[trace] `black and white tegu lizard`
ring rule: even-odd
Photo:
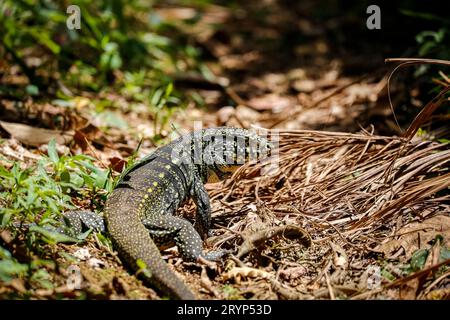
[[[267,139],[260,137],[253,131],[237,128],[221,127],[197,131],[181,137],[167,145],[159,148],[150,155],[144,158],[125,172],[106,202],[104,213],[107,229],[122,260],[135,270],[139,269],[137,261],[141,260],[148,269],[143,278],[162,292],[179,299],[195,299],[194,295],[184,282],[180,280],[161,258],[159,249],[176,245],[182,257],[186,260],[195,261],[201,258],[216,260],[222,256],[222,252],[202,253],[202,239],[207,236],[210,228],[211,210],[209,197],[203,183],[220,181],[230,176],[236,169],[249,160],[258,160],[267,156],[271,146]],[[196,222],[198,226],[197,231],[190,222],[173,215],[182,202],[188,198],[193,198],[197,208]],[[87,226],[102,230],[102,222],[93,215],[85,212],[75,212],[66,216],[70,224],[80,226],[80,220]]]

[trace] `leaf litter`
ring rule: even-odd
[[[235,29],[251,30],[251,37],[275,39],[284,31],[271,24],[254,26],[245,15],[232,13],[219,6],[212,6],[202,17],[202,21],[185,30],[217,59],[208,65],[219,75],[215,80],[181,79],[184,83],[206,86],[208,90],[197,90],[208,108],[200,110],[194,102],[173,114],[173,120],[181,129],[189,129],[193,120],[202,119],[207,126],[225,125],[243,127],[254,125],[271,129],[270,134],[280,136],[278,170],[270,175],[260,175],[263,164],[242,167],[226,182],[207,186],[212,200],[214,236],[207,240],[206,249],[220,248],[230,250],[233,255],[214,266],[201,266],[195,263],[183,263],[174,248],[163,251],[163,257],[184,281],[203,299],[446,299],[450,297],[449,280],[450,154],[447,144],[421,138],[416,134],[419,127],[430,120],[444,94],[428,103],[403,136],[376,135],[371,128],[362,130],[357,124],[360,119],[369,120],[380,115],[384,117],[384,126],[397,133],[402,133],[390,119],[388,96],[402,91],[400,84],[390,93],[385,69],[357,77],[348,76],[343,73],[344,58],[329,59],[330,46],[321,39],[296,46],[295,55],[303,61],[303,65],[289,65],[289,70],[277,70],[276,64],[285,61],[281,53],[276,60],[270,51],[254,46],[255,40],[245,42]],[[2,99],[5,115],[1,124],[7,135],[0,145],[0,165],[11,169],[13,161],[19,161],[21,167],[30,167],[48,151],[46,143],[56,137],[58,153],[86,153],[94,157],[98,166],[105,169],[118,163],[123,167],[125,159],[137,151],[140,156],[147,154],[159,144],[151,139],[157,134],[168,140],[168,129],[158,131],[147,124],[155,118],[145,105],[135,106],[115,92],[94,94],[84,92],[73,99],[75,109],[68,113],[58,101],[43,105],[36,101],[27,101],[24,106],[37,114],[27,114],[29,124],[16,124],[22,115],[15,114],[12,102]],[[125,269],[105,237],[97,234],[78,244],[47,244],[43,257],[56,263],[45,267],[46,273],[28,284],[23,276],[22,262],[37,259],[18,244],[22,238],[13,239],[5,230],[0,233],[2,243],[18,260],[9,260],[6,250],[0,254],[7,263],[0,265],[0,277],[14,264],[18,272],[10,282],[0,280],[0,297],[130,299],[157,299],[155,292],[145,286]],[[156,12],[165,19],[189,20],[196,11],[191,8],[161,8]],[[69,288],[67,281],[72,266],[77,266],[83,277],[80,289]],[[298,22],[303,31],[320,39],[325,30],[304,19]],[[104,100],[115,101],[117,108],[98,117],[92,117],[91,108],[100,107]],[[195,210],[191,201],[178,211],[193,221]],[[224,30],[214,31],[209,24],[230,21]],[[92,200],[74,199],[78,206],[92,207]],[[293,17],[272,13],[288,25]],[[54,115],[65,120],[62,125],[53,124]],[[89,252],[89,259],[80,259],[80,254]],[[224,105],[223,101],[233,102],[234,106]],[[43,285],[49,278],[53,286]],[[125,131],[126,123],[133,125]]]

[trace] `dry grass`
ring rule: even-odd
[[[262,299],[338,299],[342,298],[363,299],[383,298],[404,299],[448,299],[450,295],[449,249],[450,239],[450,151],[447,144],[424,140],[416,136],[418,129],[430,120],[434,111],[448,100],[447,96],[450,86],[446,83],[440,93],[425,106],[401,137],[378,136],[364,130],[358,134],[303,130],[282,130],[269,132],[279,138],[278,169],[267,174],[268,163],[242,167],[224,186],[212,188],[210,193],[213,200],[214,220],[221,231],[211,242],[216,247],[223,247],[237,250],[238,256],[231,258],[217,281],[221,283],[233,283],[245,297],[254,297]],[[408,61],[399,66],[428,62]]]
[[[301,226],[313,238],[313,245],[307,249],[291,238],[279,242],[268,236],[264,246],[260,243],[249,257],[244,257],[245,266],[240,260],[234,259],[238,272],[232,270],[223,279],[233,278],[244,291],[249,290],[259,298],[332,298],[341,297],[370,298],[377,294],[385,298],[405,298],[405,290],[401,290],[402,285],[420,279],[407,293],[410,298],[419,296],[433,280],[439,278],[431,271],[443,272],[441,268],[429,264],[433,258],[430,253],[425,266],[432,268],[421,274],[410,272],[408,280],[403,277],[409,273],[397,271],[410,263],[409,249],[397,251],[393,257],[382,245],[403,237],[402,230],[411,223],[427,221],[433,217],[448,218],[450,213],[449,193],[450,179],[449,165],[450,153],[447,145],[416,139],[378,136],[365,132],[358,134],[299,130],[295,131],[280,131],[279,169],[275,174],[259,177],[259,171],[264,169],[264,164],[241,168],[223,188],[210,191],[216,209],[212,218],[222,229],[222,233],[212,241],[216,246],[241,246],[255,232],[285,225]],[[371,267],[378,266],[383,270],[397,268],[396,282],[391,282],[385,278],[381,281],[382,286],[373,290],[367,285]],[[448,291],[448,268],[447,274],[438,281]],[[413,247],[431,249],[427,243],[409,244]],[[264,270],[264,276],[249,272],[255,269]],[[443,235],[450,230],[436,230]],[[434,283],[434,289],[443,288]],[[432,297],[429,291],[425,297]]]

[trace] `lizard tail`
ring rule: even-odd
[[[105,216],[109,233],[122,259],[136,272],[139,268],[136,261],[140,260],[144,262],[150,274],[142,274],[143,280],[151,285],[156,287],[161,293],[169,295],[174,298],[184,300],[194,300],[195,296],[189,288],[175,274],[163,260],[159,250],[153,241],[148,231],[140,221],[136,205],[131,205],[134,201],[128,197],[123,197],[127,190],[115,190],[106,203]]]

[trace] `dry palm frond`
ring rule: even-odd
[[[304,228],[311,236],[314,242],[323,247],[331,247],[330,243],[340,242],[351,260],[376,252],[377,245],[391,237],[399,229],[413,221],[422,221],[433,216],[450,214],[450,196],[448,192],[450,184],[450,151],[446,144],[407,138],[378,136],[365,132],[356,134],[300,130],[296,131],[279,131],[279,148],[278,169],[275,174],[259,176],[259,172],[264,170],[265,164],[242,167],[224,186],[211,192],[212,199],[220,202],[220,212],[214,212],[215,221],[225,230],[216,243],[233,242],[237,247],[243,238],[236,235],[269,227],[292,224]],[[347,284],[335,274],[330,276],[327,270],[321,273],[316,264],[314,269],[319,276],[320,290],[327,288],[327,292],[333,292],[332,287]],[[282,251],[273,241],[269,257],[276,269],[286,263],[286,256],[273,254],[274,250]],[[324,253],[317,259],[326,262],[330,253]],[[371,263],[368,258],[363,260],[366,268]]]
[[[242,204],[249,203],[256,198],[262,199],[267,207],[280,217],[285,214],[295,215],[299,212],[318,221],[326,221],[347,234],[357,233],[360,228],[375,230],[382,226],[387,226],[401,216],[402,211],[409,212],[415,208],[429,208],[429,204],[446,206],[447,194],[437,199],[432,196],[450,186],[450,174],[449,170],[450,152],[445,144],[414,140],[409,142],[401,138],[377,136],[366,134],[357,134],[305,131],[280,131],[279,169],[277,174],[260,178],[256,174],[263,168],[264,164],[251,167],[243,167],[225,186],[225,190],[212,191],[213,200],[228,192],[228,196],[223,199],[227,204],[225,211],[220,216],[227,216],[227,212],[250,212],[250,208],[242,208]],[[420,216],[420,211],[415,210],[416,216]],[[292,207],[298,210],[293,212]]]

